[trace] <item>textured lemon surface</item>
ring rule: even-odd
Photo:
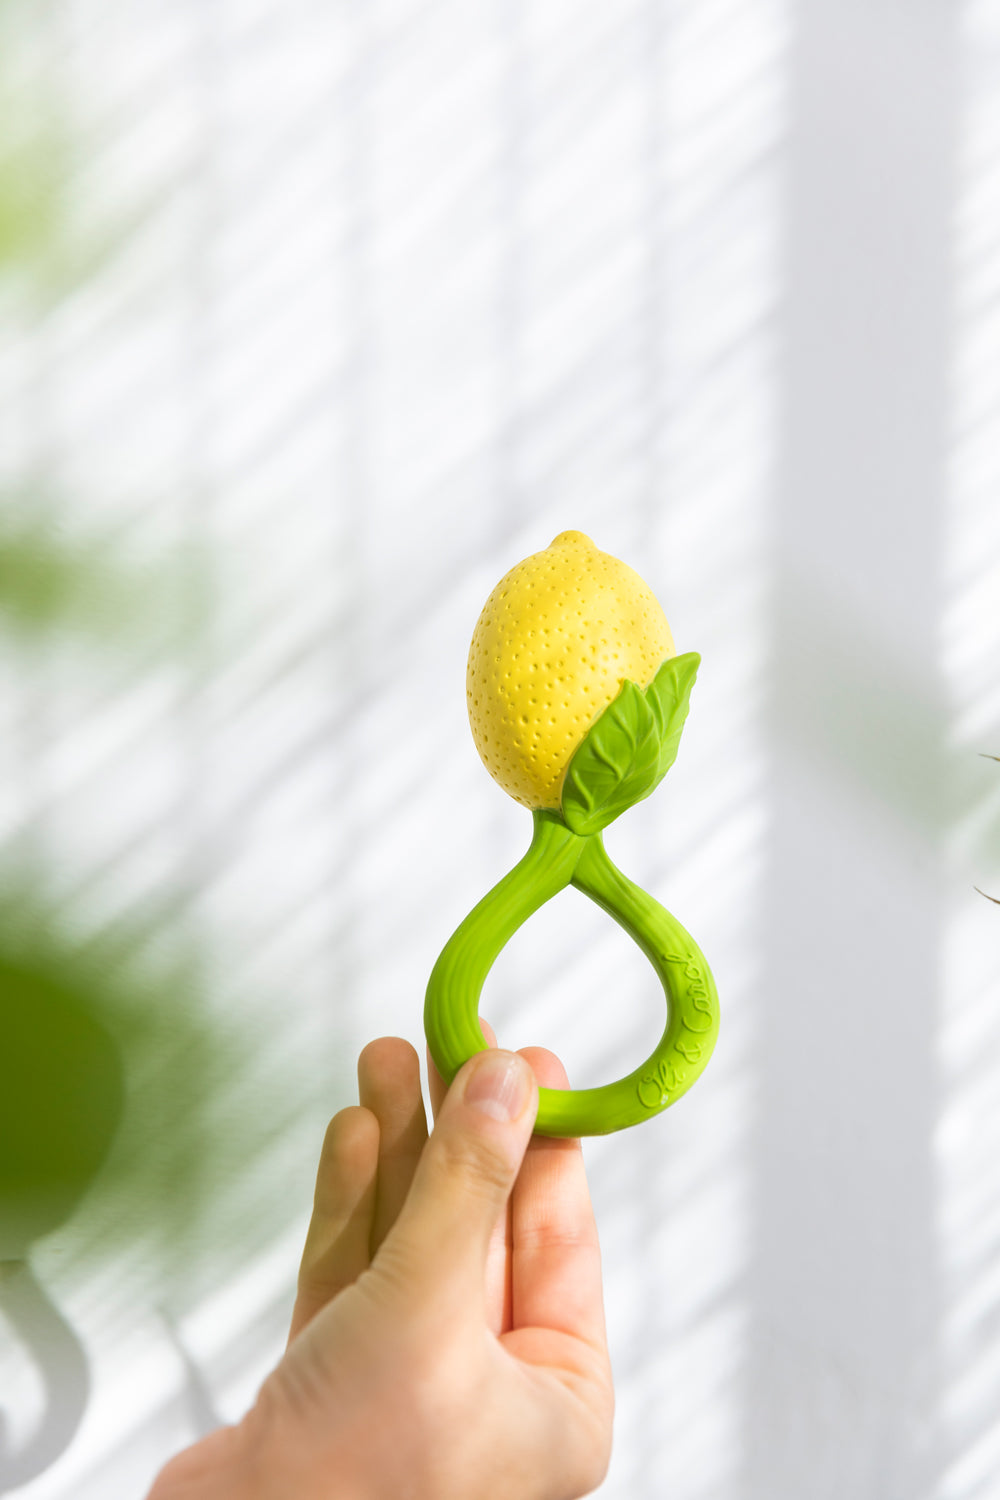
[[[490,594],[474,630],[467,668],[468,709],[473,736],[482,760],[498,784],[517,801],[531,808],[559,808],[564,776],[574,752],[604,708],[616,697],[625,679],[644,689],[675,650],[669,625],[653,593],[635,571],[615,557],[599,550],[584,533],[569,531],[559,534],[546,550],[533,554],[509,571]]]

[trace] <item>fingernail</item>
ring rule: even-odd
[[[492,1118],[508,1122],[518,1117],[526,1106],[531,1092],[531,1084],[527,1064],[517,1054],[504,1052],[492,1048],[483,1053],[465,1088],[464,1100]]]

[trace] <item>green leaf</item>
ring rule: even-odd
[[[683,727],[688,713],[690,693],[701,661],[699,653],[687,653],[666,660],[645,692],[626,679],[618,695],[601,714],[575,752],[565,778],[562,796],[562,817],[573,832],[585,836],[600,831],[631,806],[651,794],[675,760]]]
[[[666,774],[676,758],[682,732],[689,710],[689,699],[701,659],[698,653],[690,652],[669,659],[663,663],[652,682],[646,690],[646,699],[656,722],[660,748],[657,782]]]
[[[570,763],[563,786],[562,814],[572,832],[586,836],[604,828],[626,809],[652,792],[658,778],[660,738],[655,717],[643,691],[626,679],[617,697],[606,707],[578,747]]]

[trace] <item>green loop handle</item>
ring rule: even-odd
[[[429,978],[424,1007],[424,1029],[435,1065],[448,1084],[471,1055],[488,1047],[478,1021],[479,1000],[485,979],[502,948],[530,916],[567,885],[573,884],[610,914],[645,953],[662,982],[667,1002],[667,1024],[657,1047],[637,1069],[612,1084],[581,1090],[541,1089],[535,1133],[562,1137],[605,1134],[637,1124],[664,1110],[688,1090],[706,1067],[717,1038],[719,1015],[717,990],[706,960],[685,929],[661,905],[619,871],[605,851],[601,834],[574,834],[555,812],[535,811],[533,840],[525,856],[470,912],[443,948]]]

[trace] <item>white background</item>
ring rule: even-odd
[[[214,1422],[239,1416],[282,1346],[323,1123],[353,1095],[356,1052],[374,1035],[405,1035],[422,1051],[421,997],[434,957],[460,918],[527,847],[529,822],[480,766],[465,723],[464,654],[485,595],[510,566],[572,527],[637,567],[662,601],[679,647],[704,658],[678,762],[657,795],[607,834],[615,860],[685,922],[713,964],[724,1016],[711,1068],[675,1111],[584,1147],[601,1234],[618,1411],[606,1500],[970,1500],[1000,1493],[1000,911],[972,888],[999,893],[1000,746],[1000,10],[986,0],[491,0],[74,0],[27,7],[6,1],[8,65],[72,130],[68,193],[82,239],[126,225],[87,276],[53,298],[6,294],[0,309],[0,472],[7,488],[41,475],[66,527],[113,531],[145,559],[190,543],[212,560],[214,608],[197,652],[133,667],[3,656],[0,831],[43,850],[52,892],[83,926],[102,924],[180,881],[193,893],[182,918],[211,956],[211,1005],[230,1019],[253,1011],[259,1046],[297,1081],[264,1160],[246,1160],[235,1198],[271,1173],[267,1212],[246,1216],[238,1253],[214,1256],[210,1215],[198,1275],[163,1290],[136,1249],[111,1264],[76,1263],[73,1227],[39,1245],[33,1262],[88,1350],[92,1397],[76,1441],[22,1493],[26,1500],[134,1500],[167,1456]],[[516,936],[487,982],[483,1007],[505,1046],[550,1045],[582,1087],[628,1072],[660,1036],[663,1004],[643,958],[598,909],[567,891]],[[11,1442],[28,1440],[42,1400],[26,1357],[0,1325],[0,1396]]]

